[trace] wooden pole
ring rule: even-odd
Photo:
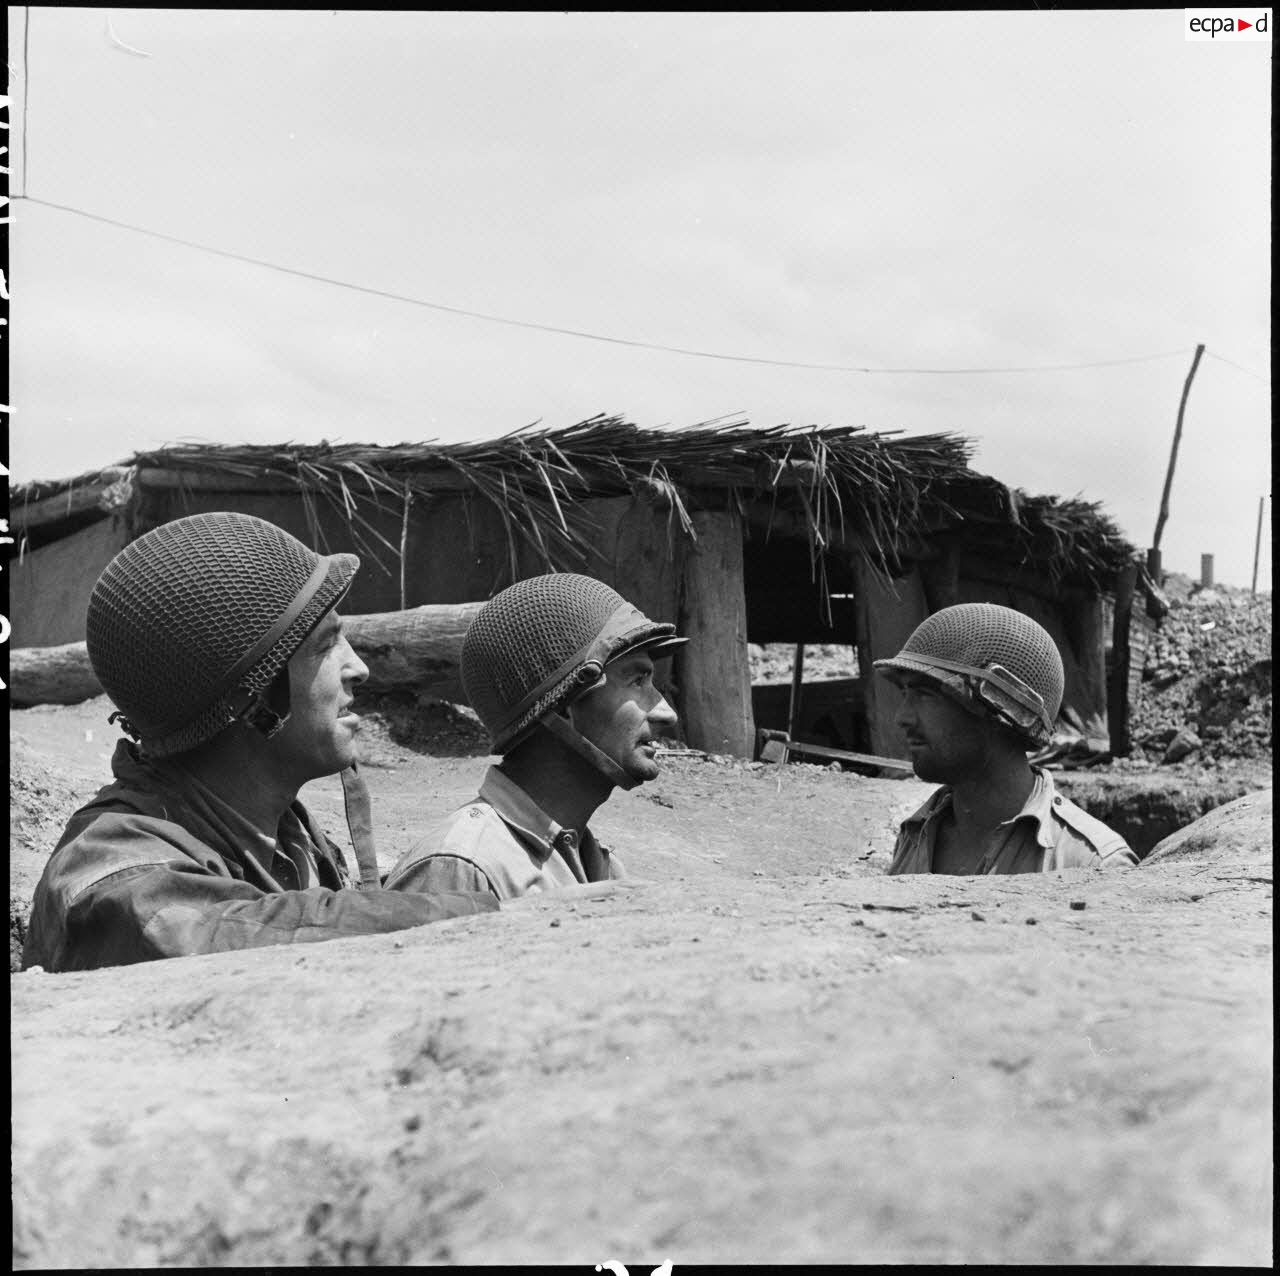
[[[805,653],[805,644],[802,642],[797,644],[795,652],[788,714],[787,731],[788,740],[795,740],[799,717],[803,683],[803,676]]]
[[[1251,590],[1251,594],[1256,595],[1261,535],[1263,520],[1264,504],[1267,497],[1263,496],[1259,500],[1257,526],[1255,540],[1255,549]]]
[[[1185,381],[1179,406],[1169,462],[1151,548],[1148,555],[1148,571],[1159,585],[1161,564],[1159,549],[1161,536],[1169,513],[1169,498],[1183,426],[1184,413],[1192,382],[1206,346],[1202,343],[1196,347],[1191,367]]]
[[[404,483],[402,524],[399,550],[400,570],[399,584],[400,588],[400,611],[406,610],[406,557],[410,507],[412,503],[412,492],[407,478]]]

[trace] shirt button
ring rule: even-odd
[[[1054,805],[1061,805],[1064,799],[1060,796],[1055,796],[1053,800]]]

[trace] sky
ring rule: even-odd
[[[1195,575],[1210,552],[1218,581],[1249,586],[1260,498],[1267,497],[1259,587],[1270,587],[1271,42],[1186,41],[1183,9],[1049,12],[707,13],[394,12],[10,8],[11,194],[10,263],[11,480],[66,478],[169,443],[461,442],[611,413],[649,428],[718,419],[963,435],[975,441],[974,468],[1029,491],[1097,501],[1137,546],[1152,540],[1181,395],[1196,344],[1207,346],[1190,391],[1162,547],[1165,568]],[[289,275],[87,219],[86,213],[314,275],[516,323],[500,323]]]

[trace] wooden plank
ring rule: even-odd
[[[195,492],[298,492],[298,485],[286,477],[271,475],[245,475],[226,472],[147,467],[138,469],[137,480],[139,487],[157,490],[185,490]]]
[[[740,515],[732,511],[702,511],[692,514],[697,541],[685,547],[680,632],[691,641],[677,654],[678,709],[681,713],[687,743],[708,752],[750,758],[753,752],[755,735],[752,715],[742,551],[743,531]]]
[[[861,753],[802,742],[790,741],[785,745],[788,755],[801,755],[876,766],[908,774],[913,774],[913,766],[911,762],[901,759]]]
[[[105,517],[73,533],[53,541],[10,561],[10,618],[12,622],[11,645],[18,647],[42,647],[82,641],[85,636],[85,618],[90,595],[103,569],[128,542],[128,534],[121,518]]]
[[[858,651],[860,667],[865,671],[868,737],[872,752],[884,756],[904,755],[907,751],[905,737],[894,721],[899,707],[900,694],[890,682],[872,669],[872,661],[897,655],[909,634],[930,614],[919,573],[914,571],[887,584],[867,567],[859,565],[859,581],[856,593],[858,620]]]
[[[593,498],[583,503],[582,509],[592,526],[593,557],[582,570],[606,582],[651,619],[666,623],[679,622],[678,584],[680,563],[687,539],[675,518],[646,495],[639,495]]]

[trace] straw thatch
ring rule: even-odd
[[[383,559],[401,554],[368,520],[373,508],[407,511],[415,498],[439,491],[443,482],[486,498],[502,514],[513,562],[518,541],[531,545],[549,569],[573,569],[588,561],[592,525],[581,504],[587,497],[646,492],[669,510],[668,531],[694,536],[691,508],[718,500],[740,508],[763,498],[798,515],[807,533],[817,576],[824,580],[822,551],[837,543],[852,545],[877,572],[895,572],[903,538],[953,530],[1006,561],[1035,567],[1051,576],[1103,588],[1135,551],[1094,503],[1025,495],[968,468],[973,444],[950,432],[907,437],[853,427],[756,429],[739,420],[707,423],[676,430],[642,429],[618,417],[598,416],[559,431],[528,427],[493,440],[458,444],[219,446],[191,444],[138,453],[120,467],[56,484],[29,484],[12,489],[14,512],[34,502],[108,480],[119,490],[121,475],[154,468],[180,476],[229,476],[266,482],[300,492],[317,535],[316,501],[339,508],[361,549]]]

